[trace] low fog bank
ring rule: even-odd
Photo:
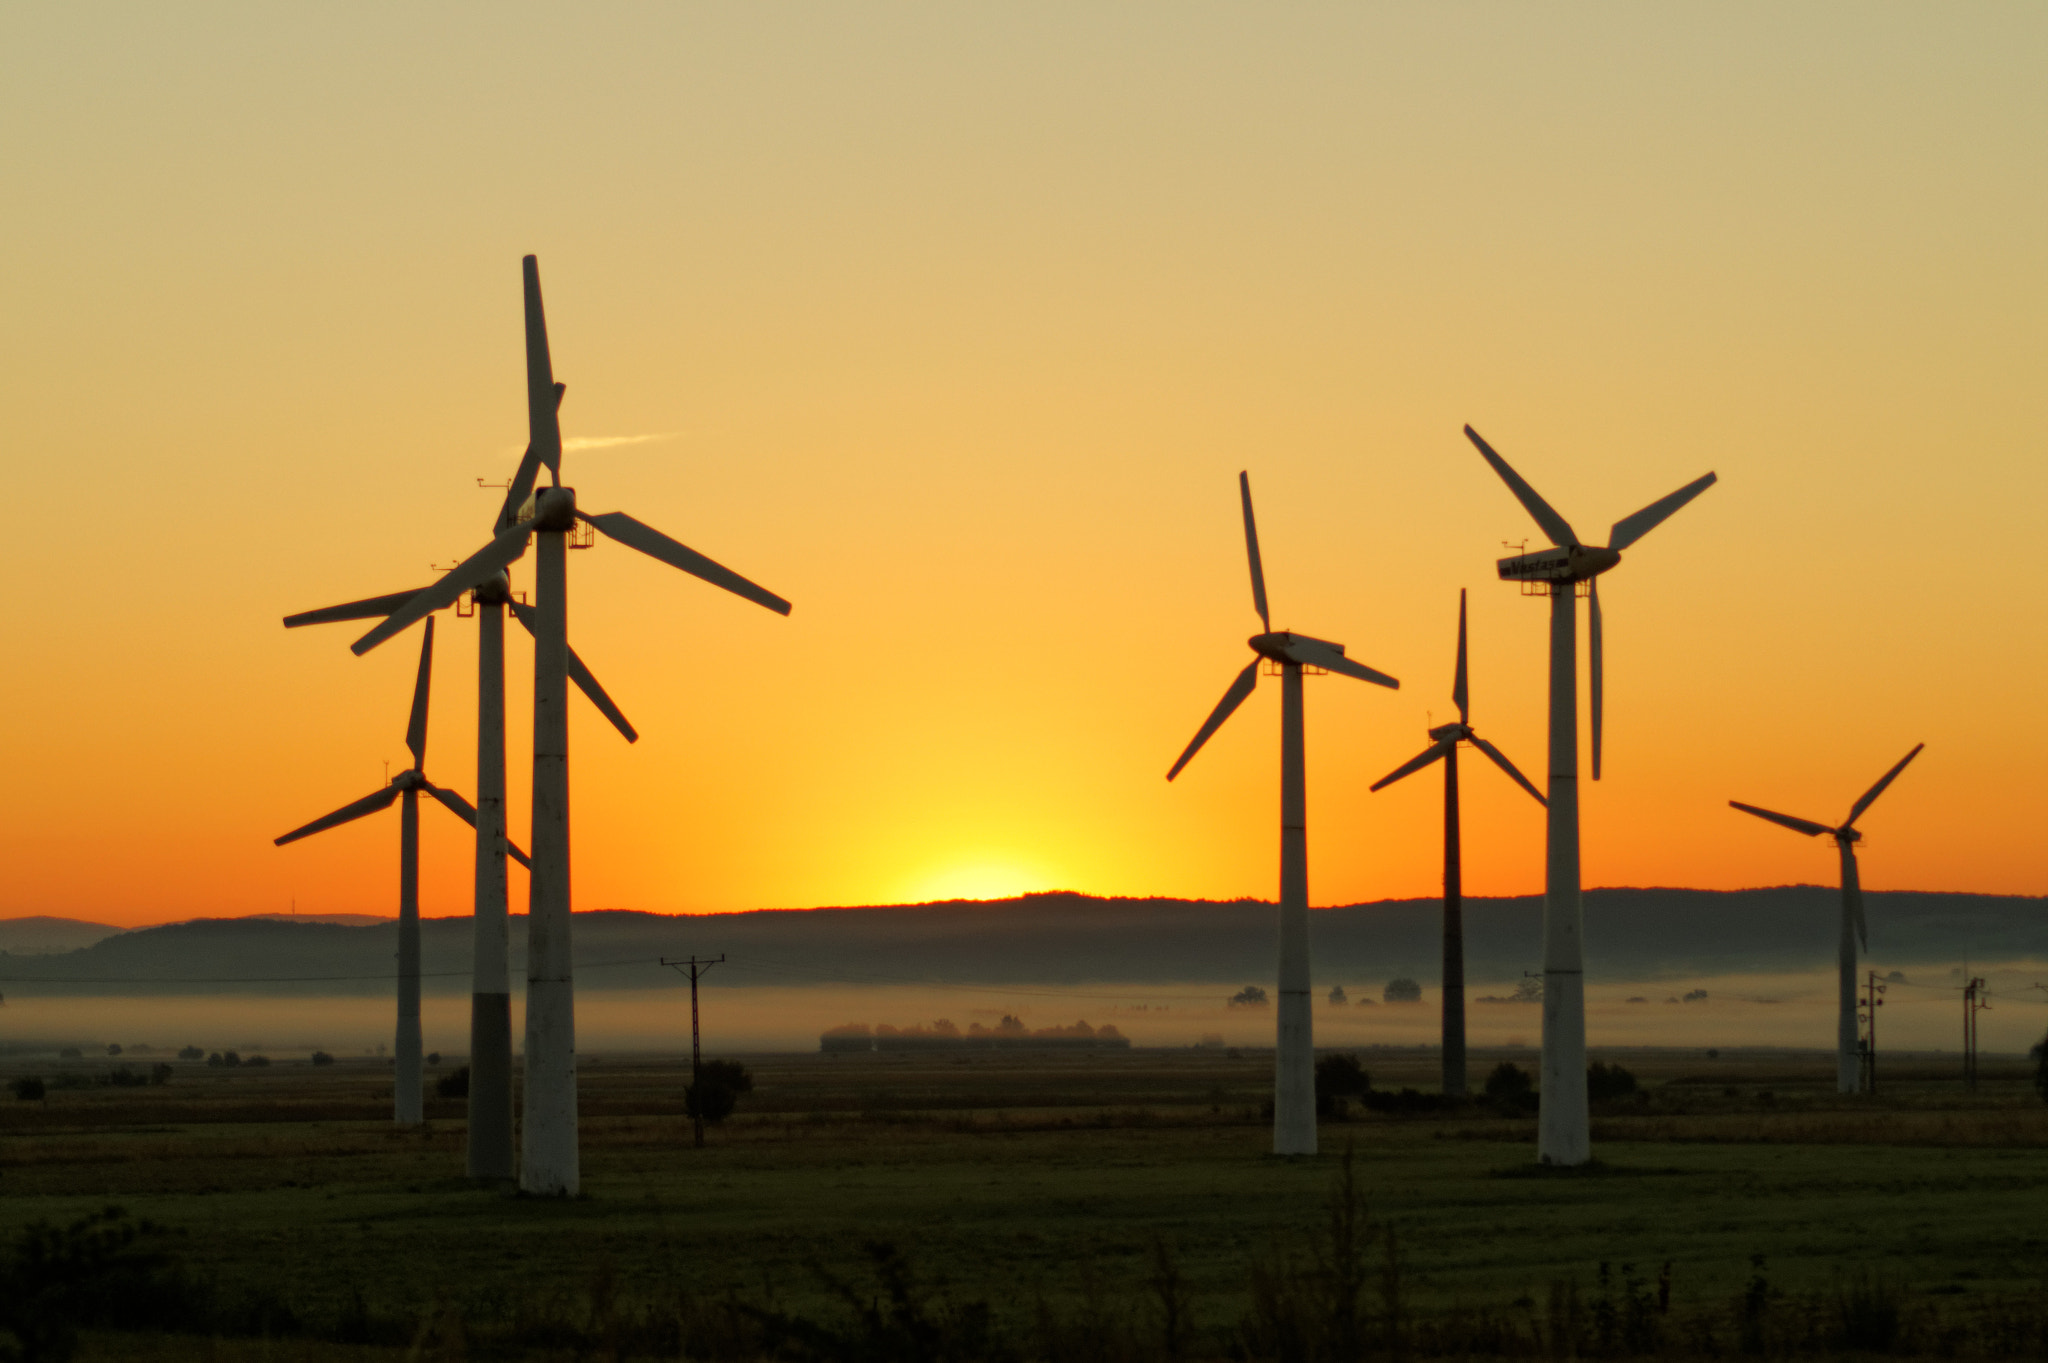
[[[1032,1029],[1112,1027],[1138,1047],[1271,1046],[1273,1007],[1229,1003],[1236,990],[1197,982],[1090,986],[737,986],[715,969],[702,984],[704,1041],[710,1053],[816,1051],[826,1030],[842,1027],[997,1029],[1007,1016]],[[278,1061],[302,1059],[318,1048],[339,1055],[371,1054],[390,1043],[394,1010],[388,982],[381,997],[310,992],[296,997],[177,995],[13,998],[0,1011],[0,1051],[19,1057],[77,1047],[84,1063],[108,1064],[167,1057],[183,1046],[264,1054]],[[1831,970],[1787,973],[1713,975],[1651,981],[1588,981],[1588,1031],[1592,1046],[1829,1048],[1833,1043],[1835,984]],[[1383,983],[1325,974],[1317,986],[1315,1024],[1319,1047],[1432,1046],[1438,1038],[1440,995],[1426,984],[1419,1002],[1383,1002]],[[689,987],[673,978],[657,989],[581,987],[576,1028],[582,1053],[686,1050],[689,1042]],[[1953,1050],[1960,1044],[1962,1017],[1959,973],[1902,970],[1889,985],[1879,1036],[1886,1049]],[[2040,963],[1987,970],[1994,1007],[1978,1016],[1985,1051],[2021,1055],[2048,1030],[2048,995],[2029,986],[2048,975]],[[1520,978],[1476,982],[1467,993],[1469,1036],[1479,1046],[1535,1046],[1540,1040],[1540,1008],[1533,1002],[1476,1002],[1513,997]],[[467,1049],[468,1000],[443,993],[424,1001],[425,1045],[454,1063]],[[1351,1002],[1335,1006],[1327,995],[1340,983]],[[124,1048],[118,1062],[106,1054],[109,1044]]]

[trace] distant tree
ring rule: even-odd
[[[225,1064],[224,1058],[220,1052],[211,1052],[206,1059],[206,1063],[209,1067],[220,1068]]]
[[[1266,1007],[1269,1002],[1266,990],[1255,985],[1247,985],[1227,1000],[1227,1007]]]
[[[177,1051],[177,1058],[181,1060],[192,1061],[200,1060],[205,1058],[205,1052],[196,1046],[188,1045]]]
[[[82,1053],[80,1049],[76,1047],[65,1047],[60,1050],[59,1054],[61,1059],[73,1060],[82,1058]]]
[[[1511,1062],[1503,1061],[1496,1066],[1486,1079],[1483,1090],[1486,1098],[1497,1106],[1509,1110],[1526,1110],[1534,1105],[1536,1095],[1530,1074]]]
[[[243,1063],[237,1051],[230,1050],[224,1053],[223,1060],[224,1067],[238,1067]]]
[[[40,1077],[22,1077],[13,1081],[9,1087],[17,1099],[23,1101],[40,1101],[46,1098],[46,1085]]]
[[[1315,1067],[1315,1094],[1318,1117],[1340,1116],[1347,1100],[1364,1098],[1371,1090],[1370,1077],[1355,1056],[1344,1054],[1329,1054],[1318,1060]]]
[[[1383,990],[1383,1000],[1388,1003],[1408,1003],[1421,1001],[1422,991],[1418,982],[1409,978],[1398,978],[1390,981]]]
[[[753,1090],[753,1076],[745,1067],[733,1061],[713,1060],[702,1063],[696,1083],[685,1087],[686,1115],[714,1125],[721,1123],[735,1110],[739,1097]]]
[[[441,1063],[442,1058],[440,1052],[431,1052],[426,1057],[426,1062],[428,1065],[437,1066]]]
[[[2029,1053],[2036,1062],[2036,1070],[2034,1078],[2034,1086],[2044,1102],[2048,1102],[2048,1036],[2043,1041],[2035,1045]]]
[[[175,1073],[173,1067],[169,1063],[158,1062],[152,1066],[150,1073],[150,1084],[155,1085],[161,1085],[167,1083]]]
[[[1709,995],[1707,990],[1703,988],[1696,988],[1684,993],[1682,1001],[1687,1003],[1707,1001]]]
[[[1329,1004],[1342,1007],[1348,1003],[1348,997],[1345,990],[1340,984],[1332,987],[1328,995]]]
[[[1589,1066],[1587,1074],[1587,1090],[1589,1100],[1597,1102],[1623,1098],[1638,1092],[1638,1084],[1634,1075],[1618,1064],[1610,1065],[1596,1061]]]
[[[124,1050],[120,1044],[116,1043],[110,1044],[106,1047],[106,1054],[110,1056],[120,1056]]]
[[[469,1066],[465,1065],[436,1079],[435,1090],[439,1097],[445,1099],[467,1098],[469,1092],[471,1071]]]
[[[254,1054],[241,1063],[248,1066],[255,1066],[268,1067],[271,1063],[268,1057],[260,1054]]]
[[[321,1050],[315,1050],[310,1059],[313,1066],[332,1066],[336,1061],[331,1054]]]

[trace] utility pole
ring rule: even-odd
[[[1865,1036],[1861,1051],[1862,1071],[1862,1091],[1873,1096],[1876,1091],[1876,1057],[1875,1021],[1878,1008],[1882,1007],[1886,984],[1880,983],[1876,970],[1867,971],[1866,992],[1861,1000]]]
[[[1978,1086],[1978,1031],[1976,1014],[1989,1006],[1987,983],[1983,976],[1974,976],[1967,981],[1964,990],[1964,1077],[1967,1090],[1974,1093]]]
[[[692,1106],[694,1110],[694,1146],[701,1149],[704,1145],[702,1108],[700,1028],[698,994],[698,982],[710,968],[727,960],[723,952],[718,958],[701,960],[693,956],[684,960],[661,959],[661,963],[689,976],[691,988],[692,1055]]]

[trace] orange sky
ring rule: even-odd
[[[1252,470],[1277,624],[1340,640],[1403,690],[1319,678],[1309,692],[1311,887],[1317,904],[1436,891],[1438,778],[1366,795],[1446,715],[1457,589],[1472,588],[1474,722],[1541,781],[1544,610],[1492,576],[1501,544],[1536,532],[1458,433],[1471,421],[1588,535],[1711,467],[1723,480],[1607,578],[1609,774],[1585,802],[1587,883],[1731,887],[1833,877],[1831,850],[1726,810],[1730,796],[1830,820],[1916,740],[1929,750],[1866,820],[1868,886],[2047,893],[2042,542],[2048,359],[2048,15],[2035,8],[1221,6],[729,7],[603,9],[9,9],[0,20],[0,312],[11,496],[0,910],[136,923],[208,913],[390,911],[398,839],[394,814],[279,850],[272,836],[374,788],[401,746],[417,636],[354,660],[346,628],[285,633],[283,613],[416,584],[478,544],[524,437],[517,260],[540,254],[569,437],[661,437],[570,452],[564,469],[589,510],[626,509],[796,601],[785,621],[607,543],[573,560],[572,639],[645,735],[629,749],[580,701],[572,722],[577,906],[698,911],[1073,888],[1105,893],[1270,897],[1275,883],[1278,699],[1269,684],[1170,788],[1162,775],[1239,666],[1252,632],[1233,476]],[[1540,885],[1541,813],[1502,779],[1474,768],[1467,806],[1469,890],[1530,893]],[[429,775],[472,789],[473,630],[445,618]],[[428,810],[426,912],[467,910],[466,831]],[[514,683],[514,831],[524,826],[525,703]]]

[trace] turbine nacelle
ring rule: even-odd
[[[535,490],[520,507],[515,522],[537,531],[563,532],[573,529],[576,516],[576,502],[573,487],[553,486]]]
[[[1590,579],[1613,568],[1622,558],[1618,551],[1606,547],[1570,545],[1515,556],[1497,561],[1498,576],[1507,581],[1574,582]]]
[[[390,781],[390,787],[399,791],[425,789],[428,785],[422,774],[416,769],[408,769],[393,776]]]
[[[1327,667],[1327,660],[1332,652],[1341,659],[1345,654],[1345,645],[1285,631],[1277,631],[1253,636],[1247,641],[1249,646],[1262,657],[1277,663]]]
[[[1440,743],[1448,741],[1465,741],[1471,739],[1474,733],[1470,726],[1459,722],[1455,722],[1432,728],[1428,731],[1428,735],[1432,740]]]

